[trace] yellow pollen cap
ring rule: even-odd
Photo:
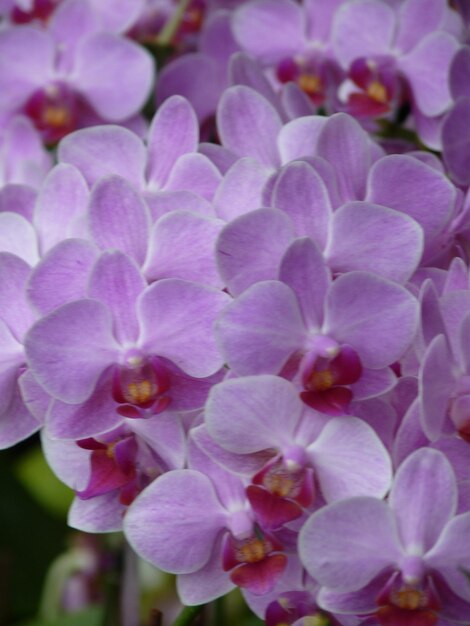
[[[58,128],[65,126],[69,124],[71,119],[69,110],[65,107],[61,106],[47,106],[44,111],[43,116],[43,120],[46,125]]]
[[[372,99],[380,103],[386,104],[388,100],[387,91],[384,85],[377,81],[373,81],[367,88],[367,95]]]

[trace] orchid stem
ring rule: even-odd
[[[170,45],[173,38],[180,24],[186,10],[192,0],[181,0],[174,13],[164,26],[156,39],[156,44],[162,46]]]
[[[205,605],[199,605],[195,606],[189,606],[184,608],[176,619],[171,626],[190,626],[195,618],[203,609]]]

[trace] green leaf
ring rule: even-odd
[[[63,519],[65,519],[70,505],[73,499],[74,495],[73,491],[59,480],[52,471],[45,460],[41,447],[38,446],[28,451],[20,457],[19,461],[15,464],[15,473],[17,477],[34,499],[46,510],[50,513]]]

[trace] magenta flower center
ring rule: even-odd
[[[35,92],[30,98],[25,106],[25,114],[32,120],[36,127],[42,134],[46,143],[53,144],[60,140],[63,137],[77,128],[78,106],[77,96],[65,85],[57,83],[53,83]]]

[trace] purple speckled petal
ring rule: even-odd
[[[79,403],[87,399],[91,394],[102,371],[117,360],[119,347],[112,334],[112,319],[109,311],[103,304],[97,301],[84,299],[63,305],[36,323],[26,336],[25,345],[29,364],[39,383],[53,396],[66,402]]]
[[[30,222],[32,222],[37,193],[33,188],[26,185],[9,183],[5,185],[0,191],[0,213],[7,212],[13,212],[23,217]]]
[[[13,254],[20,258],[30,265],[35,265],[39,259],[37,238],[35,230],[31,223],[19,214],[10,212],[0,213],[0,252],[4,252]]]
[[[46,178],[38,196],[34,217],[34,223],[38,232],[41,250],[43,254],[68,236],[74,236],[73,227],[74,220],[85,213],[89,197],[89,191],[86,181],[78,169],[71,165],[65,164],[59,164],[54,167]]]
[[[375,275],[364,272],[351,272],[334,280],[328,295],[324,332],[332,336],[338,341],[350,344],[358,353],[364,367],[381,368],[391,364],[400,358],[407,348],[415,335],[418,319],[418,303],[409,292],[397,284]]]
[[[147,285],[135,262],[125,254],[118,250],[103,253],[96,262],[90,276],[87,297],[99,300],[105,304],[112,314],[113,318],[113,332],[117,340],[122,344],[134,343],[137,339],[139,332],[139,327],[135,310],[137,298]]]
[[[288,119],[296,119],[305,116],[313,115],[316,113],[317,109],[312,101],[306,93],[295,83],[289,82],[282,87],[281,96],[281,101],[282,107]]]
[[[55,51],[53,39],[45,32],[35,28],[26,26],[3,29],[0,36],[0,91],[3,95],[1,109],[11,112],[21,107],[34,90],[44,85],[52,77]]]
[[[149,351],[169,359],[189,375],[196,377],[204,377],[209,376],[219,370],[223,363],[214,335],[214,323],[217,316],[229,300],[229,296],[223,292],[191,282],[178,279],[162,279],[145,290],[138,303],[138,315],[141,326],[140,344]]]
[[[395,47],[405,53],[414,48],[427,34],[438,30],[444,18],[446,8],[446,4],[444,0],[431,0],[427,2],[425,7],[419,0],[405,0],[399,8],[398,29],[395,42]]]
[[[455,475],[449,462],[442,452],[426,448],[422,448],[416,451],[406,459],[398,469],[389,498],[390,505],[395,515],[402,544],[406,551],[423,554],[429,550],[435,543],[446,525],[455,514],[457,506],[457,487]]]
[[[167,180],[170,173],[178,158],[184,154],[191,152],[196,152],[199,136],[199,130],[197,118],[192,107],[186,99],[179,96],[173,96],[167,100],[159,107],[150,127],[148,138],[148,151],[147,178],[150,184],[154,184],[158,188],[162,187]]]
[[[437,569],[442,574],[453,591],[460,597],[470,601],[470,594],[468,588],[468,579],[463,570],[470,571],[470,551],[468,542],[462,540],[463,537],[467,537],[470,531],[470,513],[465,513],[455,517],[449,522],[440,536],[438,541],[426,556],[426,561],[429,567]]]
[[[79,0],[68,0],[59,5],[53,12],[48,21],[48,30],[54,37],[61,51],[60,62],[60,67],[72,67],[76,47],[80,40],[99,29],[98,22],[94,12],[91,7],[89,2],[82,2]]]
[[[25,333],[34,321],[35,316],[26,298],[26,287],[30,274],[30,267],[20,258],[14,255],[7,253],[0,253],[0,319],[7,324],[18,342],[22,342]]]
[[[310,165],[304,162],[294,162],[285,167],[276,182],[273,191],[272,203],[274,207],[281,209],[289,215],[292,219],[297,237],[309,236],[321,250],[325,247],[332,210],[327,189],[322,179]]]
[[[442,131],[443,155],[444,161],[454,181],[463,185],[468,185],[470,182],[470,139],[467,132],[470,122],[470,98],[466,97],[458,100],[446,117],[443,124]]]
[[[339,592],[351,592],[359,590],[369,583],[385,568],[401,560],[401,554],[392,513],[387,504],[375,498],[357,497],[330,505],[313,514],[303,527],[299,539],[299,548],[300,556],[307,570],[319,583]]]
[[[220,101],[217,116],[217,126],[222,145],[242,157],[250,156],[269,166],[279,166],[280,159],[276,143],[277,136],[282,126],[279,116],[276,111],[267,100],[250,88],[243,86],[234,86],[225,91]]]
[[[302,50],[305,45],[305,20],[303,12],[297,4],[290,0],[257,0],[243,6],[234,14],[233,25],[234,34],[238,42],[246,51],[266,64],[272,64],[286,57],[290,57]]]
[[[259,93],[270,102],[275,109],[282,115],[281,109],[279,105],[279,99],[265,75],[262,67],[254,58],[240,52],[233,55],[230,60],[229,71],[230,80],[233,85],[244,85],[253,89]]]
[[[181,56],[165,66],[159,75],[156,95],[157,105],[161,105],[166,99],[176,94],[183,96],[191,103],[201,123],[208,118],[214,114],[220,97],[227,83],[226,78],[220,74],[219,65],[215,59],[205,54],[197,53],[192,53]],[[205,89],[200,89],[203,84]]]
[[[40,429],[40,424],[30,413],[24,403],[20,394],[18,386],[16,384],[13,390],[7,410],[0,417],[0,449],[6,449],[25,439]]]
[[[44,315],[64,304],[85,297],[89,274],[98,254],[96,247],[90,242],[80,239],[67,239],[51,249],[32,272],[28,285],[27,291],[29,299],[39,312]]]
[[[75,62],[74,83],[79,91],[83,94],[99,115],[110,121],[121,121],[137,113],[146,101],[153,83],[154,67],[152,57],[144,48],[131,41],[108,32],[99,32],[83,39],[77,47]],[[124,75],[126,80],[121,80]]]
[[[216,331],[221,349],[228,364],[238,375],[246,375],[266,373],[278,373],[286,362],[290,355],[303,346],[306,338],[306,332],[299,307],[294,294],[290,288],[280,282],[267,281],[258,283],[250,287],[232,303],[226,307],[217,324]]]
[[[334,52],[344,69],[348,69],[353,60],[371,55],[375,56],[389,52],[396,25],[394,12],[385,2],[374,0],[359,0],[353,3],[344,3],[336,13],[333,21],[332,38]]]
[[[125,32],[130,28],[141,14],[144,8],[145,4],[144,0],[89,0],[95,14],[99,19],[100,23],[104,30],[114,32]]]
[[[367,176],[371,162],[371,153],[369,139],[365,132],[354,118],[342,113],[338,113],[328,118],[323,127],[318,138],[316,151],[318,156],[322,157],[334,166],[337,177],[339,191],[344,201],[351,200],[360,200],[364,198]]]
[[[158,220],[151,231],[148,254],[143,269],[144,274],[150,282],[163,278],[180,278],[219,288],[223,287],[223,282],[217,270],[214,252],[216,239],[224,223],[219,219],[202,217],[189,211],[173,211]]]
[[[326,118],[322,116],[315,116],[311,115],[295,119],[283,126],[279,134],[277,142],[281,158],[282,163],[287,163],[293,160],[308,156],[314,156],[317,141],[321,131],[326,123]]]
[[[417,398],[412,403],[406,412],[403,418],[399,428],[395,436],[395,440],[392,451],[394,464],[397,467],[416,449],[429,445],[429,440],[423,432],[420,420],[420,410],[419,399]]]
[[[329,270],[324,261],[323,257],[311,239],[307,238],[296,239],[292,244],[291,244],[283,257],[279,270],[279,280],[285,283],[296,293],[306,327],[317,328],[321,327],[323,320],[325,297],[331,281],[331,276]]]
[[[423,231],[416,221],[404,214],[381,206],[363,202],[353,202],[345,204],[333,214],[330,237],[325,254],[328,264],[336,272],[356,270],[369,270],[373,259],[374,273],[398,282],[405,283],[415,271],[420,261],[423,247]],[[385,231],[387,236],[383,237]]]
[[[388,492],[392,479],[392,470],[390,458],[384,446],[372,428],[360,419],[348,416],[344,418],[334,418],[330,420],[314,443],[309,446],[308,451],[311,460],[323,495],[327,502],[331,502],[356,496],[372,496],[381,498]]]
[[[51,439],[43,428],[41,432],[41,442],[44,455],[48,463],[60,480],[73,489],[79,491],[84,489],[89,481],[90,467],[90,452],[78,446],[75,441],[64,441]]]
[[[291,443],[302,412],[302,405],[296,389],[290,382],[275,376],[262,375],[235,379],[227,380],[214,387],[211,391],[206,405],[205,420],[209,433],[219,445],[231,452],[242,454],[248,454],[269,448],[287,446]],[[276,397],[275,405],[271,400]]]
[[[273,451],[269,449],[254,453],[248,454],[239,454],[229,452],[216,443],[209,434],[205,423],[191,430],[191,438],[196,444],[198,448],[214,461],[230,472],[239,475],[243,475],[251,477],[263,468],[273,458]]]
[[[2,151],[4,163],[0,171],[0,179],[2,183],[25,184],[38,189],[52,164],[52,157],[45,149],[38,133],[29,118],[21,116],[15,116],[3,131]]]
[[[123,516],[127,508],[119,502],[118,494],[114,491],[86,500],[75,498],[69,511],[67,523],[70,527],[75,528],[84,532],[95,533],[113,532],[122,530]]]
[[[191,606],[211,602],[215,599],[226,594],[233,589],[235,585],[231,581],[229,573],[224,571],[222,565],[222,547],[221,543],[222,537],[219,537],[215,542],[211,556],[206,564],[196,572],[187,574],[180,574],[177,578],[177,589],[179,597],[184,604]]]
[[[393,573],[390,569],[374,578],[370,583],[366,585],[360,590],[349,593],[337,593],[325,587],[321,588],[317,598],[318,604],[328,611],[340,614],[343,619],[343,614],[373,614],[377,608],[377,598],[383,590]],[[448,626],[443,624],[442,626]]]
[[[132,132],[122,127],[114,126],[100,126],[81,130],[66,136],[60,143],[58,151],[59,161],[72,164],[79,169],[90,186],[101,178],[113,174],[124,177],[139,188],[143,188],[144,178],[143,180],[146,158],[146,150],[141,140]]]
[[[184,467],[186,462],[186,439],[184,430],[180,419],[172,413],[165,412],[144,420],[132,420],[132,430],[153,449],[169,469],[180,469]]]
[[[241,215],[257,209],[262,206],[262,191],[271,173],[269,169],[250,157],[238,159],[225,175],[218,188],[214,198],[214,205],[219,216],[223,219],[229,221]]]
[[[444,32],[433,32],[427,36],[407,55],[400,60],[400,67],[410,84],[417,107],[426,116],[432,117],[442,114],[451,105],[451,98],[448,80],[450,63],[458,47],[458,43],[455,38]]]
[[[24,356],[22,346],[14,337],[4,322],[0,320],[0,341],[1,351],[0,374],[0,414],[5,413],[11,403],[18,375],[18,370],[24,361]]]
[[[452,98],[456,100],[462,97],[470,97],[470,46],[466,46],[459,49],[453,59],[450,69],[449,79]]]
[[[431,441],[437,439],[441,433],[445,420],[450,396],[455,385],[455,381],[453,373],[453,363],[446,339],[444,335],[438,335],[431,343],[424,357],[420,372],[420,411],[422,428]]]
[[[215,211],[211,204],[203,198],[189,191],[160,191],[156,192],[144,192],[143,196],[149,208],[152,222],[154,222],[164,215],[172,211],[179,210],[183,208],[188,211],[191,211],[203,217],[215,217]]]
[[[95,242],[101,249],[116,248],[121,250],[133,258],[140,265],[144,262],[149,235],[150,219],[148,208],[142,198],[127,181],[117,176],[110,176],[96,183],[90,198],[89,215],[90,231]]]
[[[251,285],[262,280],[276,279],[279,264],[286,249],[294,238],[294,234],[291,220],[283,212],[272,209],[258,209],[237,218],[228,224],[221,232],[216,245],[217,262],[220,274],[230,292],[234,295],[238,295]]]
[[[25,405],[38,424],[44,425],[47,412],[52,399],[37,382],[29,369],[28,369],[20,375],[18,379],[18,385],[20,389],[22,399]]]
[[[381,395],[392,390],[396,383],[397,379],[391,368],[387,367],[388,368],[374,369],[364,368],[360,378],[357,382],[351,385],[351,389],[356,400],[363,400]]]
[[[414,218],[423,228],[426,246],[441,233],[452,215],[456,192],[452,184],[439,172],[414,158],[403,155],[391,155],[379,160],[372,168],[369,176],[367,196],[368,201],[388,207],[407,214]]]
[[[161,476],[142,492],[130,507],[125,518],[124,528],[127,539],[138,554],[158,567],[172,573],[189,573],[197,571],[209,561],[214,543],[220,531],[225,525],[225,512],[218,500],[211,482],[204,474],[194,470],[175,470]]]
[[[105,371],[89,398],[81,404],[69,404],[56,400],[50,404],[46,417],[46,431],[49,436],[55,439],[61,439],[78,440],[99,435],[118,426],[122,421],[122,417],[115,410],[116,405],[112,396],[112,375],[111,371]]]
[[[196,153],[191,154],[184,154],[177,160],[169,176],[166,186],[166,190],[188,190],[199,195],[207,200],[211,201],[222,179],[219,171],[216,167],[206,156]]]
[[[229,150],[218,144],[203,142],[199,144],[199,152],[209,158],[216,166],[223,176],[231,168],[239,158],[238,156]]]

